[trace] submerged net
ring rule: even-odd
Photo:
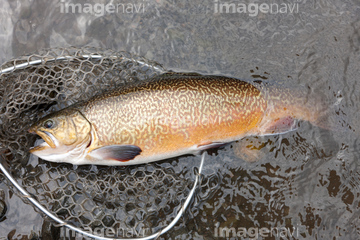
[[[96,229],[102,229],[113,237],[128,237],[145,236],[155,233],[169,224],[175,217],[194,183],[194,166],[199,166],[199,157],[185,157],[180,161],[172,159],[156,163],[128,167],[84,166],[74,166],[70,164],[49,163],[29,154],[28,150],[39,137],[28,133],[29,126],[48,113],[61,109],[75,102],[86,100],[98,93],[141,81],[145,81],[166,71],[163,67],[155,62],[123,52],[104,51],[92,48],[69,48],[65,49],[51,49],[10,61],[2,65],[0,79],[0,152],[1,162],[13,179],[50,212],[67,223],[84,230],[96,233]],[[209,181],[202,182],[201,195],[203,199],[217,187]]]

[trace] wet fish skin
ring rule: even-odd
[[[221,76],[209,76],[192,73],[183,74],[175,73],[167,73],[154,78],[150,81],[126,88],[114,90],[94,97],[87,102],[76,104],[54,114],[44,118],[32,127],[30,131],[35,132],[41,136],[47,143],[43,144],[40,150],[36,147],[30,151],[36,155],[50,161],[62,161],[77,164],[128,165],[144,163],[196,152],[253,135],[267,135],[269,129],[275,134],[284,131],[281,121],[283,118],[300,119],[315,121],[316,117],[311,108],[295,101],[287,91],[279,91],[275,94],[251,83],[232,78]],[[49,129],[44,129],[44,124],[50,120],[56,122],[57,128]],[[281,92],[286,92],[284,101],[281,101]],[[280,122],[280,128],[271,128]],[[75,115],[77,120],[73,120]]]
[[[91,125],[83,115],[75,108],[66,108],[60,111],[50,114],[40,120],[29,129],[29,132],[38,134],[45,142],[30,149],[30,153],[32,153],[47,160],[56,162],[60,162],[64,159],[78,158],[81,153],[90,142],[91,140]],[[52,125],[50,128],[46,125],[51,121]]]

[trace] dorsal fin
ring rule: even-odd
[[[161,75],[162,76],[202,76],[204,75],[194,72],[174,72],[171,71],[167,72]]]

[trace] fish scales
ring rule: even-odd
[[[179,149],[186,149],[200,143],[211,141],[232,140],[252,129],[260,121],[266,105],[260,91],[254,85],[235,79],[224,77],[187,76],[168,76],[156,79],[145,84],[99,96],[92,99],[80,108],[84,115],[95,128],[99,140],[98,146],[117,144],[119,143],[139,146],[142,149],[150,149],[146,152],[142,152],[143,156],[148,156],[164,152],[178,151]],[[259,101],[256,106],[249,103]],[[243,106],[253,106],[250,109]]]

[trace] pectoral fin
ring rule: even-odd
[[[202,76],[201,74],[193,72],[174,72],[168,71],[170,72],[167,72],[161,75],[162,76],[175,76],[173,75],[178,76]]]
[[[89,155],[94,158],[108,160],[114,160],[124,162],[134,159],[136,156],[140,154],[142,150],[137,146],[133,145],[109,145],[111,146],[106,146],[98,148],[90,152]]]

